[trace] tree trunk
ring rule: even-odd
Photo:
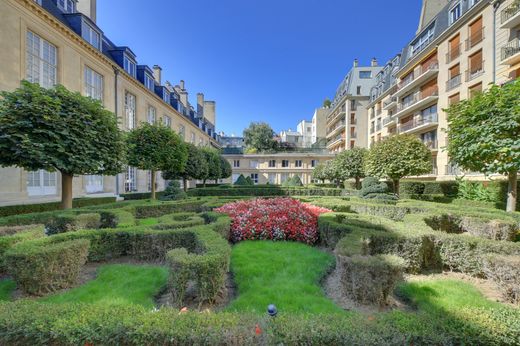
[[[215,179],[215,185],[218,185],[218,179]]]
[[[394,186],[394,192],[398,197],[399,195],[399,186],[400,182],[399,179],[395,179],[393,180]]]
[[[69,174],[67,173],[61,172],[62,183],[61,204],[61,209],[68,209],[72,208],[72,190],[73,174]]]
[[[183,178],[183,186],[184,192],[187,192],[187,179],[185,178]]]
[[[509,212],[513,212],[516,210],[517,194],[517,175],[518,173],[515,169],[514,171],[508,173],[508,185],[507,204],[506,211]]]
[[[355,185],[357,190],[361,189],[360,188],[360,177],[356,176],[355,179]]]
[[[206,185],[206,179],[203,179],[203,186],[205,189]]]
[[[154,200],[156,199],[156,174],[155,170],[151,170],[151,199]]]

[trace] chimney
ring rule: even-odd
[[[197,113],[199,118],[203,118],[204,116],[204,94],[202,93],[198,93],[197,96]]]
[[[358,59],[356,58],[355,60],[354,58],[353,67],[358,67],[359,63],[358,64]]]
[[[203,114],[204,112],[204,118],[214,125],[216,125],[216,105],[215,101],[204,101],[204,109]]]
[[[180,86],[181,90],[185,90],[185,84],[184,80],[180,80]]]
[[[378,66],[378,62],[376,58],[374,58],[376,57],[372,58],[371,63],[371,67],[376,67]]]
[[[76,8],[78,12],[80,12],[92,20],[92,22],[96,23],[96,0],[78,0],[76,4]]]
[[[161,74],[162,68],[158,65],[154,65],[153,68],[153,75],[156,82],[160,85],[161,85]]]

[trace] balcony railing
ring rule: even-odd
[[[450,49],[449,50],[447,54],[446,52],[446,59],[447,63],[450,63],[460,56],[461,54],[462,48],[461,50],[462,44],[460,44]]]
[[[379,110],[376,110],[376,116],[378,116],[382,114],[382,110],[381,109],[377,109]]]
[[[436,114],[430,114],[419,119],[406,122],[407,123],[402,123],[399,128],[399,132],[402,133],[414,129],[423,125],[437,123],[438,121],[438,115]]]
[[[446,90],[448,91],[460,85],[462,80],[461,76],[463,75],[459,74],[455,76],[454,76],[449,80],[447,81],[446,86]]]
[[[482,65],[472,68],[471,69],[466,71],[466,82],[468,82],[484,74],[483,63],[482,61]]]
[[[407,79],[401,81],[398,85],[398,89],[401,89],[405,87],[417,79],[424,74],[429,71],[438,69],[439,67],[438,62],[436,61],[432,61],[431,63],[426,66],[421,66],[416,77],[415,76],[415,71],[412,75],[412,77],[406,78]]]
[[[328,133],[332,133],[336,131],[338,129],[345,126],[345,121],[343,120],[337,123],[339,124],[333,128],[328,128],[327,131]]]
[[[344,134],[340,134],[338,135],[327,142],[327,147],[329,147],[340,143],[344,141],[345,140],[345,136]]]
[[[380,131],[382,129],[382,125],[383,124],[379,123],[376,125],[376,131]]]
[[[470,36],[466,41],[466,50],[468,50],[474,47],[484,39],[484,27],[482,28],[471,35]]]
[[[392,96],[391,98],[385,101],[384,100],[383,107],[383,108],[387,108],[391,105],[397,102],[397,98],[396,96]]]
[[[501,61],[508,59],[517,54],[520,53],[520,39],[518,38],[511,41],[505,45],[501,48]]]
[[[520,2],[513,2],[513,3],[504,9],[501,13],[501,24],[503,24],[520,13]]]
[[[392,117],[387,117],[383,119],[383,125],[385,125],[385,126],[390,123],[394,121],[393,120]]]
[[[398,112],[399,112],[417,103],[422,100],[432,96],[438,96],[438,89],[436,88],[428,92],[419,92],[415,93],[411,99],[405,102],[398,105]]]
[[[438,144],[437,140],[422,140],[423,144],[429,149],[431,150],[435,150],[438,149]]]
[[[449,164],[445,166],[445,174],[448,175],[454,175],[456,176],[461,175],[462,172],[460,168],[455,164]]]

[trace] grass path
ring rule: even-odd
[[[246,241],[233,246],[231,265],[238,291],[238,296],[226,310],[231,311],[243,311],[265,313],[268,304],[274,303],[280,311],[291,312],[326,313],[335,313],[343,311],[326,297],[318,282],[334,263],[334,257],[305,244],[289,242],[251,241]]]
[[[0,301],[7,301],[11,300],[11,295],[14,290],[15,290],[16,286],[15,282],[13,280],[9,279],[4,279],[6,280],[0,280]]]
[[[148,265],[133,265],[115,264],[102,266],[98,270],[98,275],[95,280],[91,281],[86,284],[63,293],[52,295],[41,299],[42,301],[52,303],[69,303],[76,302],[110,304],[137,304],[151,309],[154,305],[153,297],[166,285],[168,276],[168,269],[163,267]]]

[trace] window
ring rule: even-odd
[[[360,71],[359,74],[359,78],[362,79],[370,79],[371,77],[371,71]]]
[[[482,41],[484,37],[483,32],[483,21],[482,17],[481,17],[469,24],[469,37],[467,41],[467,49],[470,49],[477,45],[478,43]]]
[[[431,25],[412,45],[410,52],[411,56],[415,55],[421,51],[430,43],[434,36],[434,25]]]
[[[163,101],[169,104],[170,102],[170,92],[165,89],[164,88],[163,95]]]
[[[99,50],[100,48],[100,42],[101,42],[100,38],[100,34],[91,26],[84,21],[83,20],[82,27],[82,37],[89,43],[97,49]]]
[[[167,127],[171,128],[172,121],[170,116],[165,115],[163,119],[163,124]],[[184,133],[182,136],[183,140],[184,138]]]
[[[57,83],[57,48],[53,45],[32,32],[28,31],[26,38],[26,79],[33,83],[38,83],[43,87],[49,88],[53,86]]]
[[[37,171],[27,172],[27,191],[29,196],[54,195],[57,193],[56,184],[56,180],[57,176],[56,172],[50,172],[43,170],[39,170]]]
[[[449,97],[448,101],[448,105],[450,105],[450,106],[459,102],[460,100],[460,94],[458,93],[456,94],[455,94]]]
[[[350,149],[353,149],[355,146],[355,141],[352,140],[350,143]]]
[[[94,99],[102,101],[103,99],[103,76],[88,67],[85,66],[84,74],[85,92],[86,96],[88,96]]]
[[[195,144],[196,140],[195,137],[195,133],[193,132],[191,132],[190,143]]]
[[[458,3],[449,11],[449,23],[450,25],[460,18],[461,14],[461,5],[462,4]]]
[[[125,192],[130,192],[137,191],[137,170],[135,167],[131,167],[129,166],[126,171],[125,174]]]
[[[250,168],[257,169],[258,167],[258,161],[256,160],[251,160],[250,163]]]
[[[295,167],[300,168],[302,167],[302,160],[295,160]]]
[[[468,81],[479,76],[484,72],[483,69],[483,59],[482,50],[480,50],[480,51],[476,53],[469,57],[469,70],[467,78]]]
[[[317,166],[319,162],[320,161],[313,159],[315,160],[311,160],[311,167],[313,168]]]
[[[185,126],[181,124],[180,126],[179,124],[179,131],[178,133],[184,141],[185,137]]]
[[[289,161],[287,160],[282,160],[282,167],[285,168],[289,167]]]
[[[156,110],[154,107],[150,106],[148,107],[147,122],[150,124],[155,124],[156,120]]]
[[[130,59],[127,55],[124,55],[124,65],[123,67],[126,72],[135,78],[136,74],[136,65],[134,61]]]
[[[127,124],[128,129],[134,129],[136,125],[136,100],[135,95],[132,94],[126,91],[125,96],[125,109]]]
[[[350,106],[351,110],[355,111],[357,107],[356,106],[356,102],[355,100],[351,100],[350,103],[351,103]]]
[[[361,93],[361,86],[357,86],[357,95],[360,95]]]
[[[233,160],[233,167],[235,168],[239,168],[240,166],[240,160]]]
[[[63,12],[68,13],[74,13],[75,11],[75,1],[73,0],[58,0],[57,3],[58,6]]]
[[[477,93],[481,93],[482,91],[482,83],[479,83],[469,88],[468,91],[469,98],[470,98],[474,97]]]
[[[469,7],[471,7],[478,3],[480,0],[469,0]]]
[[[256,173],[252,173],[250,174],[251,180],[252,180],[254,184],[258,184],[258,174]]]
[[[145,73],[144,76],[144,81],[145,87],[152,91],[154,91],[154,79],[149,75]]]
[[[273,168],[276,167],[276,160],[269,160],[268,166],[269,168]]]
[[[421,111],[421,115],[424,117],[432,115],[437,114],[437,105],[435,104]]]
[[[92,193],[103,192],[103,176],[101,175],[86,175],[85,178],[85,189],[87,193]]]

